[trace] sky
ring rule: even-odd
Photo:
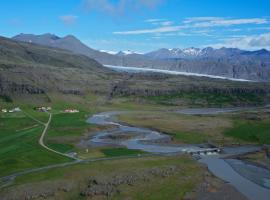
[[[270,0],[2,0],[0,6],[0,36],[11,37],[20,33],[42,34],[47,33],[55,34],[61,37],[68,35],[73,35],[89,46],[96,49],[113,51],[128,50],[144,53],[161,48],[183,48],[194,47],[203,48],[209,46],[216,48],[225,47],[229,47],[252,50],[255,50],[264,48],[270,50]]]

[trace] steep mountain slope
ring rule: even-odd
[[[214,49],[210,47],[202,49],[194,48],[182,49],[162,49],[145,54],[139,54],[131,52],[120,52],[114,55],[92,49],[85,45],[73,36],[68,36],[61,38],[57,36],[49,34],[40,35],[21,34],[12,38],[18,41],[22,41],[44,45],[69,50],[78,54],[82,54],[94,59],[103,64],[108,65],[154,68],[186,72],[206,74],[226,77],[252,80],[259,81],[270,81],[270,52],[266,50],[254,51],[255,52],[241,50],[233,48],[228,48]]]
[[[110,84],[105,81],[108,74],[115,74],[94,60],[82,55],[78,55],[68,51],[59,49],[55,49],[21,42],[17,42],[6,38],[0,37],[0,95],[6,95],[10,96],[24,94],[44,94],[48,92],[55,92],[77,94],[81,94],[88,90],[103,92],[106,92],[107,88],[106,84]]]

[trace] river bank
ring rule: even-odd
[[[114,121],[120,113],[116,111],[113,112],[108,112],[96,114],[88,119],[89,124],[90,123],[101,125],[115,125],[114,129],[97,133],[97,134],[88,141],[91,143],[99,143],[105,145],[117,144],[124,146],[129,149],[137,149],[152,153],[162,153],[166,154],[171,153],[178,153],[183,154],[188,152],[205,150],[197,145],[183,145],[173,146],[167,143],[161,145],[160,143],[156,144],[151,143],[151,141],[163,139],[168,136],[153,130],[137,127],[131,127]],[[239,146],[241,147],[232,147],[226,148],[222,155],[201,155],[200,163],[206,164],[210,172],[219,178],[227,182],[243,194],[249,199],[254,200],[258,197],[262,200],[267,200],[270,195],[270,190],[263,185],[258,185],[266,180],[264,173],[260,168],[256,166],[251,167],[243,162],[234,159],[226,160],[222,158],[223,156],[244,154],[249,152],[258,151],[258,147],[251,146],[249,147]],[[121,141],[111,139],[107,136],[115,134],[115,133],[136,134],[136,136],[121,140]],[[260,169],[261,173],[251,173],[255,169]],[[245,176],[240,171],[244,169],[246,170]],[[241,164],[241,167],[237,166]]]

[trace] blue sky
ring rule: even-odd
[[[98,49],[115,51],[124,50],[131,50],[139,52],[145,52],[160,48],[179,48],[212,46],[218,48],[223,46],[254,50],[263,48],[270,49],[270,0],[2,0],[0,8],[0,35],[10,37],[20,33],[31,33],[35,34],[52,33],[60,36],[64,36],[70,34],[74,35],[91,47]]]

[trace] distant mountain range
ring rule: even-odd
[[[247,51],[234,48],[224,48],[216,49],[209,47],[202,49],[196,48],[178,49],[180,48],[168,49],[165,48],[144,54],[140,54],[132,51],[109,52],[96,50],[89,47],[73,36],[69,35],[62,38],[52,34],[35,35],[31,34],[20,34],[13,37],[14,40],[37,44],[68,50],[78,54],[82,54],[94,59],[105,65],[153,68],[171,70],[194,73],[205,74],[228,77],[228,78],[245,79],[257,81],[270,81],[270,52],[264,49],[256,51]]]

